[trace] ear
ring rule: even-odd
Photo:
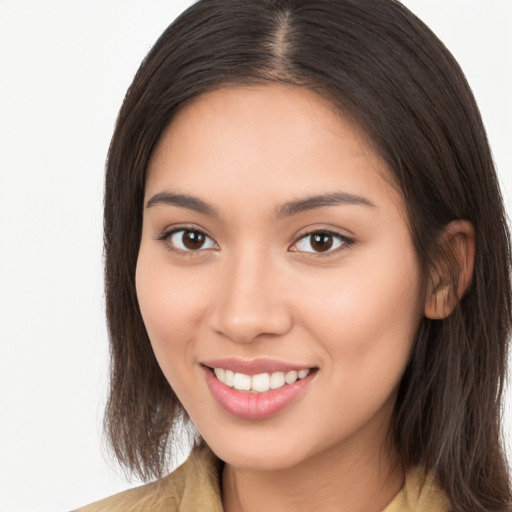
[[[475,234],[473,226],[469,221],[463,220],[451,221],[442,231],[440,243],[442,248],[440,257],[442,261],[436,262],[436,268],[432,274],[426,290],[425,317],[432,319],[443,319],[450,315],[468,288],[472,281],[475,253]]]

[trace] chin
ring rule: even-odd
[[[255,471],[276,471],[288,469],[299,465],[312,455],[304,444],[304,440],[293,440],[289,438],[283,443],[283,437],[274,438],[270,435],[263,436],[249,436],[245,439],[228,436],[224,438],[205,439],[208,445],[217,456],[227,464],[237,469]]]
[[[222,455],[215,452],[225,463],[237,469],[250,471],[263,472],[287,470],[300,464],[303,459],[298,454],[284,453],[268,453],[262,450],[250,450],[245,451],[237,449],[225,450]]]

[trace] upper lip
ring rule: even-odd
[[[221,368],[232,371],[236,373],[242,373],[248,375],[255,375],[263,373],[267,373],[297,371],[304,369],[309,369],[314,368],[310,365],[304,364],[305,365],[286,362],[269,358],[248,359],[232,358],[226,358],[202,361],[201,364],[211,368]]]

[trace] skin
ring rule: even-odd
[[[222,89],[203,95],[182,109],[161,137],[148,168],[142,236],[136,278],[138,299],[155,355],[168,381],[208,445],[226,463],[223,474],[223,502],[226,511],[346,510],[353,512],[376,512],[383,509],[403,485],[404,473],[388,435],[397,388],[410,354],[415,333],[431,297],[427,300],[406,220],[405,206],[387,167],[357,127],[334,111],[332,106],[313,92],[293,86],[269,85]],[[221,408],[206,385],[202,362],[227,356],[250,360],[268,358],[318,370],[301,395],[289,406],[269,418],[250,420],[234,417]],[[277,210],[288,202],[335,191],[356,195],[368,204],[332,204],[275,218]],[[208,203],[217,213],[195,211],[191,207],[152,199],[163,193],[187,194]],[[331,239],[334,249],[318,253],[306,234],[324,229],[338,234]],[[166,236],[179,228],[205,233],[205,243],[194,251],[180,245],[183,233]]]

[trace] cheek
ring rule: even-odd
[[[146,329],[156,356],[164,372],[168,377],[168,371],[173,364],[192,350],[188,342],[190,335],[204,313],[204,283],[208,282],[200,269],[196,268],[192,271],[185,268],[175,267],[170,273],[168,262],[164,261],[166,257],[145,248],[143,244],[140,251],[137,264],[136,279],[136,286],[139,305]],[[172,351],[173,357],[167,357]]]
[[[196,267],[193,273],[177,266],[170,271],[168,262],[161,255],[141,247],[137,265],[136,280],[137,295],[142,316],[157,362],[175,394],[187,410],[202,406],[195,392],[197,375],[189,370],[195,366],[194,333],[204,312],[204,277]]]
[[[423,302],[421,296],[421,282],[419,268],[412,252],[398,252],[393,248],[382,247],[377,260],[375,251],[367,253],[361,251],[337,272],[316,283],[312,281],[305,285],[309,292],[301,305],[302,317],[307,320],[304,325],[324,347],[332,363],[345,366],[348,374],[356,370],[368,376],[382,374],[384,370],[400,375],[407,361],[423,310]]]
[[[408,362],[416,332],[422,315],[419,273],[413,259],[410,265],[402,259],[403,265],[394,268],[384,261],[368,265],[360,257],[357,264],[346,266],[337,276],[325,281],[321,287],[310,286],[309,300],[302,303],[301,314],[310,339],[314,339],[321,348],[326,391],[316,402],[316,407],[331,410],[335,402],[337,410],[347,412],[347,420],[333,427],[333,436],[339,435],[339,429],[350,432],[369,421],[378,411],[382,411],[382,425],[387,424],[394,405],[396,390]]]

